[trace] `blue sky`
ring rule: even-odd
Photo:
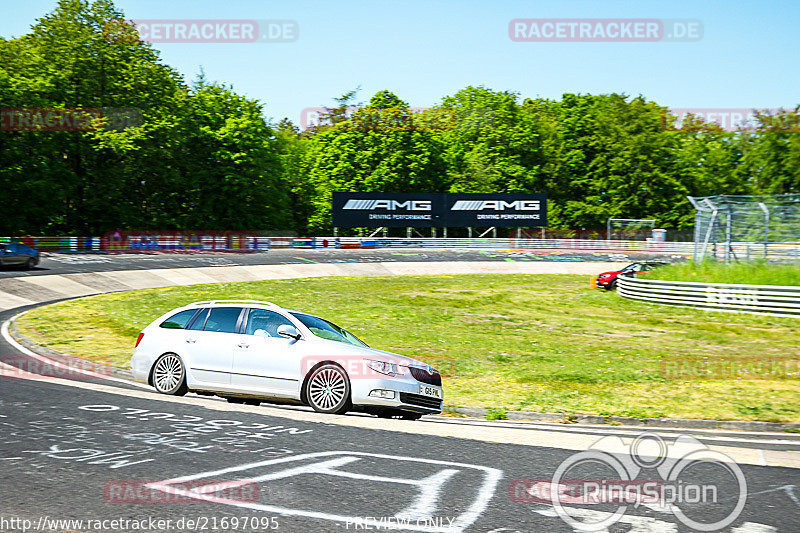
[[[564,92],[641,94],[671,108],[762,108],[793,107],[800,103],[800,1],[701,0],[643,1],[553,0],[547,2],[506,0],[376,0],[314,1],[226,0],[116,0],[129,19],[288,19],[298,21],[299,37],[295,42],[234,44],[202,43],[155,44],[165,61],[191,80],[202,66],[209,79],[232,84],[236,91],[265,103],[265,115],[275,119],[287,117],[298,123],[303,108],[331,105],[331,98],[361,85],[360,99],[366,101],[378,90],[390,89],[413,106],[427,107],[470,84],[517,92],[523,97],[559,98]],[[704,38],[697,42],[607,43],[572,42],[568,43],[514,42],[508,36],[508,22],[517,18],[661,18],[698,19],[703,22]],[[0,35],[7,38],[26,33],[34,20],[55,8],[56,0],[1,0]]]

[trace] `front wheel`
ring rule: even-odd
[[[186,383],[186,374],[184,365],[179,357],[175,354],[171,353],[167,353],[159,357],[154,366],[152,382],[156,390],[160,393],[178,396],[182,396],[186,394],[188,390]]]
[[[315,411],[330,414],[343,414],[351,408],[350,397],[350,385],[348,377],[342,368],[337,365],[328,363],[316,368],[309,377],[306,386],[306,397],[309,404]]]

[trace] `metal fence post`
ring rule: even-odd
[[[765,217],[764,244],[764,259],[766,260],[768,253],[769,230],[770,218],[770,214],[768,208],[764,202],[759,202],[758,205],[763,210]]]

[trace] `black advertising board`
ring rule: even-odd
[[[378,193],[334,192],[332,200],[332,210],[333,226],[338,227],[439,227],[444,226],[441,219],[443,210],[442,194],[434,193]]]
[[[508,194],[478,193],[450,193],[444,195],[444,217],[447,227],[473,227],[484,226],[517,227],[546,226],[546,194],[512,193]]]
[[[546,226],[547,214],[546,194],[513,193],[508,194],[494,193],[380,193],[334,192],[332,206],[333,227],[476,227],[485,226],[518,227]]]

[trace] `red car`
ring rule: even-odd
[[[598,275],[597,280],[597,287],[609,290],[616,289],[617,280],[619,276],[625,276],[636,277],[641,273],[645,273],[651,271],[660,266],[668,264],[664,262],[649,261],[632,263],[620,270],[605,272]]]

